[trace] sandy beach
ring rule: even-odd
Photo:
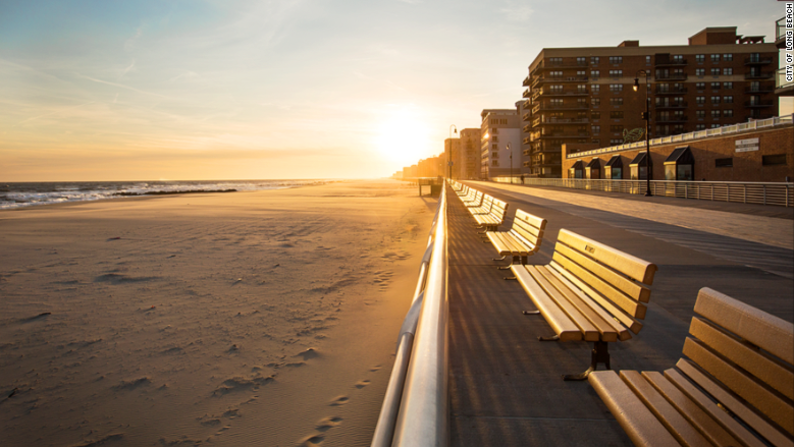
[[[437,200],[418,196],[416,188],[394,180],[342,182],[282,190],[124,199],[37,207],[0,213],[0,444],[10,446],[180,445],[351,446],[369,445],[389,374],[399,326],[409,305]]]

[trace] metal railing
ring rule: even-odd
[[[371,446],[376,447],[398,446],[443,447],[447,445],[448,433],[448,360],[447,336],[448,314],[447,287],[447,195],[444,187],[431,228],[426,250],[420,266],[419,276],[412,303],[400,330],[395,359]]]
[[[701,200],[782,206],[790,207],[794,206],[794,183],[774,182],[728,182],[651,180],[651,191],[653,195],[659,196]],[[525,177],[523,185],[559,187],[586,190],[622,193],[643,195],[646,191],[646,180],[569,179],[533,178]],[[491,179],[496,182],[503,183],[521,184],[521,177],[502,176]]]

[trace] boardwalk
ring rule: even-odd
[[[794,320],[794,225],[791,210],[728,204],[695,203],[686,200],[600,194],[479,182],[469,184],[511,204],[507,227],[517,207],[548,219],[547,234],[540,251],[529,263],[548,264],[559,228],[566,228],[657,264],[660,269],[655,278],[645,329],[632,340],[610,344],[613,369],[661,370],[671,367],[680,356],[697,292],[706,285],[790,321]],[[597,445],[632,445],[629,440],[587,382],[563,382],[561,374],[582,372],[589,365],[590,347],[586,342],[538,343],[536,336],[553,334],[541,316],[523,316],[520,310],[533,307],[518,282],[501,280],[511,273],[495,269],[493,248],[479,239],[471,218],[453,193],[449,202],[449,255],[451,446]]]

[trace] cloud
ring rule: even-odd
[[[122,88],[144,94],[151,95],[167,99],[174,99],[160,94],[145,91],[121,84],[102,80],[87,76],[79,73],[74,73],[80,77],[94,82]]]

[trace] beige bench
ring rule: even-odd
[[[485,234],[501,256],[501,258],[495,258],[494,261],[502,261],[508,256],[512,256],[512,263],[526,264],[528,256],[535,254],[539,249],[541,244],[547,221],[544,219],[533,215],[519,209],[516,212],[511,228],[507,231],[502,232],[496,231],[489,231]],[[500,267],[500,269],[509,269],[509,267]]]
[[[474,189],[470,189],[470,193],[465,197],[461,199],[464,205],[469,208],[474,207],[478,207],[482,205],[483,200],[484,196],[482,192]]]
[[[603,371],[591,373],[589,381],[635,445],[672,446],[682,445],[695,446],[790,446],[794,445],[794,336],[794,325],[711,289],[700,289],[694,309],[697,316],[692,318],[689,337],[684,341],[683,356],[674,367],[663,372]]]
[[[537,311],[525,311],[525,315],[541,313],[556,334],[551,337],[538,337],[542,341],[567,341],[582,340],[594,342],[590,367],[580,375],[564,375],[565,380],[583,380],[602,363],[609,369],[608,342],[624,341],[640,331],[647,309],[645,304],[650,300],[650,290],[646,287],[652,284],[657,269],[656,265],[562,228],[559,232],[551,264],[538,266],[513,264],[510,268],[537,308]]]
[[[475,207],[469,207],[468,212],[473,216],[481,214],[488,214],[490,211],[493,204],[494,199],[492,195],[485,194],[480,205]]]
[[[473,216],[480,228],[484,228],[483,235],[488,231],[495,231],[504,221],[509,205],[508,203],[491,197],[489,211],[486,213],[474,214]]]

